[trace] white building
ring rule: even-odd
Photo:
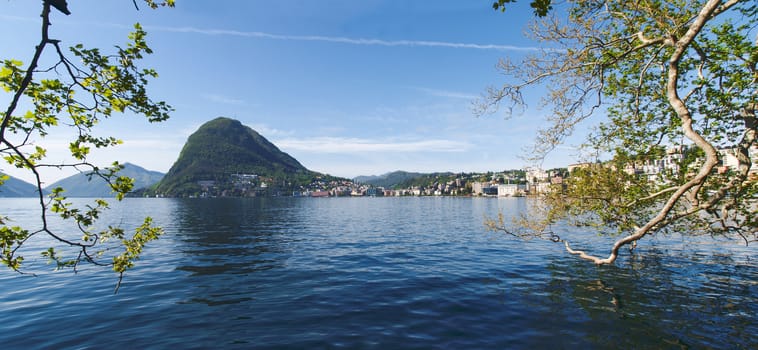
[[[719,171],[724,171],[727,169],[733,170],[737,170],[740,166],[740,162],[736,155],[738,150],[734,149],[721,149],[719,151],[722,162],[722,167]],[[751,160],[751,164],[750,173],[758,173],[758,147],[752,147],[749,151],[749,156]]]
[[[530,189],[530,193],[533,194],[547,193],[550,191],[551,183],[547,182],[539,182],[537,183],[532,185]]]
[[[497,186],[497,193],[498,197],[504,197],[521,196],[525,194],[526,189],[526,185],[520,184],[501,184]]]
[[[528,182],[534,183],[538,183],[547,182],[549,177],[548,172],[542,169],[536,168],[527,168],[526,171],[526,178]]]

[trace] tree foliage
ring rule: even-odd
[[[156,70],[141,68],[137,65],[140,59],[152,52],[146,41],[146,33],[139,24],[135,25],[126,46],[116,46],[114,53],[107,54],[96,48],[87,48],[80,44],[64,49],[61,41],[50,36],[51,5],[65,14],[69,13],[65,2],[42,1],[40,42],[35,46],[31,60],[25,65],[16,59],[5,59],[0,62],[0,87],[11,96],[9,104],[0,114],[0,153],[8,165],[30,172],[35,180],[39,204],[39,223],[33,227],[14,226],[14,217],[0,216],[0,262],[16,271],[23,272],[24,245],[34,238],[45,239],[53,243],[41,254],[58,268],[75,268],[82,262],[111,267],[119,276],[119,284],[125,271],[133,266],[146,243],[157,238],[163,231],[148,218],[130,236],[120,227],[98,228],[98,219],[109,204],[101,198],[82,208],[77,207],[66,199],[64,188],[55,188],[48,197],[43,192],[43,181],[39,172],[46,168],[73,168],[105,179],[119,201],[133,188],[133,179],[117,174],[123,166],[117,162],[106,168],[99,168],[87,160],[92,149],[112,147],[122,142],[114,136],[96,136],[94,129],[100,121],[118,114],[142,115],[150,122],[159,122],[168,119],[171,106],[161,101],[153,101],[148,95],[146,87],[150,79],[157,77]],[[71,131],[75,134],[67,146],[72,160],[62,163],[47,163],[46,137],[50,133],[66,133]],[[52,225],[54,215],[66,222],[73,222],[77,232]],[[174,6],[173,0],[158,2],[147,0],[147,6]]]
[[[503,60],[499,67],[517,82],[491,89],[479,107],[483,114],[506,104],[508,112],[525,104],[523,94],[529,86],[548,86],[543,103],[549,108],[548,124],[539,134],[532,155],[538,161],[573,133],[576,127],[593,115],[603,116],[583,146],[594,157],[589,164],[576,170],[565,183],[533,206],[539,220],[522,218],[510,225],[501,218],[490,223],[491,227],[522,237],[542,237],[565,243],[568,251],[599,264],[614,263],[619,249],[655,232],[720,235],[740,238],[746,243],[758,239],[758,175],[751,171],[758,152],[756,108],[758,104],[758,3],[751,0],[651,0],[633,1],[574,0],[534,23],[529,32],[551,48],[518,64]],[[621,236],[612,247],[606,259],[573,249],[549,228],[558,221]],[[667,159],[670,165],[652,177],[639,173],[640,168]],[[737,164],[726,164],[727,157],[737,160]]]

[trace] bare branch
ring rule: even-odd
[[[679,185],[674,187],[670,187],[662,190],[658,192],[652,194],[645,197],[635,199],[635,200],[624,205],[626,207],[631,207],[639,203],[657,198],[662,195],[675,191],[679,189]]]

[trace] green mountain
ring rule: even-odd
[[[114,195],[107,183],[102,178],[95,176],[88,176],[89,173],[79,173],[60,180],[46,187],[45,190],[49,191],[54,188],[61,187],[65,190],[64,195],[67,197],[98,197],[96,198],[110,197]],[[151,171],[130,163],[125,163],[123,168],[117,175],[132,177],[135,181],[133,190],[136,190],[154,185],[162,179],[164,174],[155,171]]]
[[[295,159],[282,151],[254,130],[233,119],[219,117],[204,124],[188,138],[178,158],[164,178],[152,191],[156,194],[173,197],[190,196],[207,194],[212,195],[256,195],[254,191],[263,192],[276,188],[286,191],[296,186],[309,183],[313,178],[322,175],[308,170]]]
[[[22,180],[10,177],[0,186],[0,197],[34,197],[38,196],[37,187],[33,185]],[[1,176],[5,174],[0,173]]]
[[[454,181],[458,175],[454,173],[450,172],[436,172],[434,173],[426,173],[416,177],[410,178],[396,185],[397,188],[405,188],[419,186],[428,186],[432,184],[439,183],[446,183],[450,181]]]
[[[425,176],[428,174],[401,171],[392,172],[377,176],[361,176],[354,178],[355,182],[386,188],[393,188],[410,180]]]

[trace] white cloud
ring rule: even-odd
[[[314,153],[334,153],[349,154],[375,152],[400,153],[427,152],[443,153],[460,152],[464,152],[471,148],[470,144],[465,142],[446,140],[416,140],[406,141],[376,140],[356,138],[326,137],[315,137],[317,138],[299,139],[283,139],[275,142],[280,148],[290,151],[296,151]]]
[[[249,124],[242,122],[263,136],[268,139],[275,137],[288,137],[294,135],[295,132],[291,130],[283,130],[269,127],[265,124]]]

